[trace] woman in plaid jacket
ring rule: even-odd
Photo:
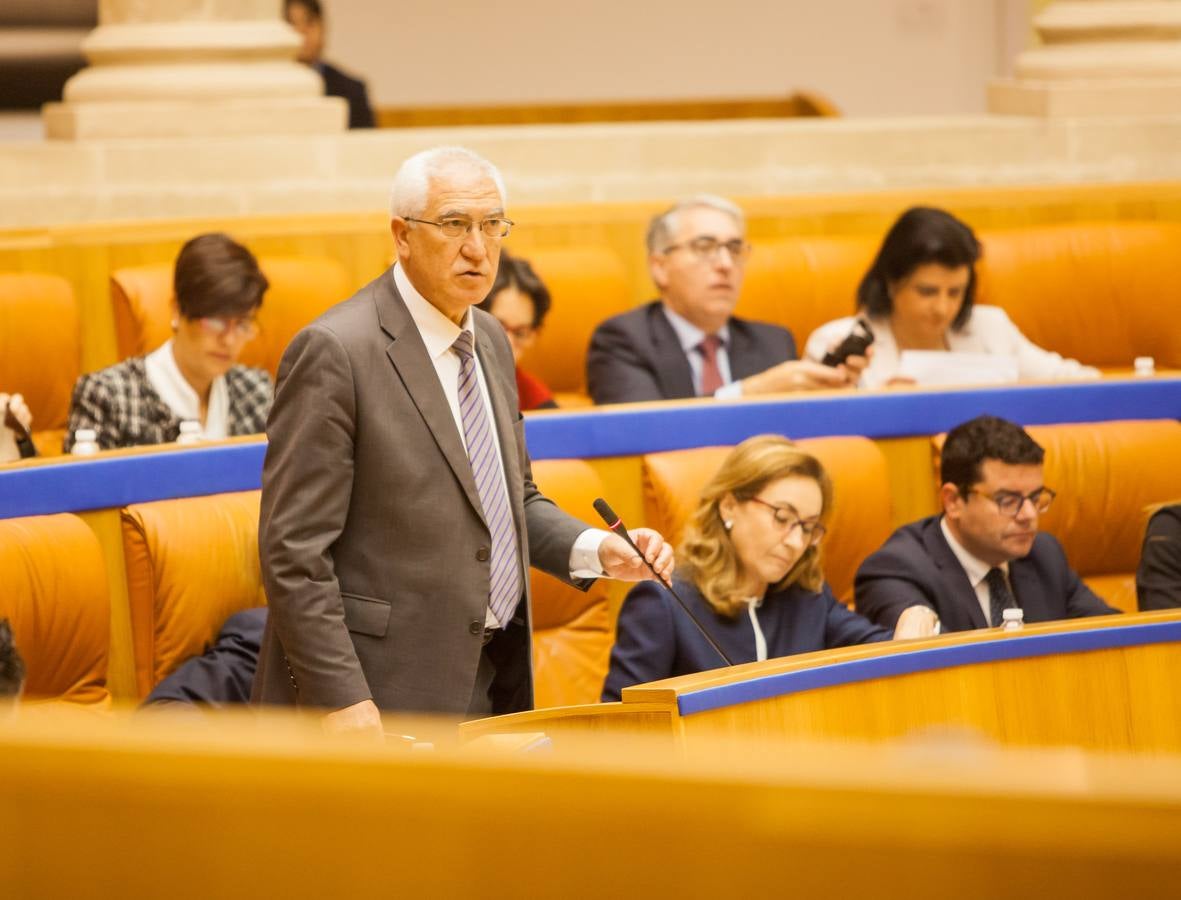
[[[152,352],[81,377],[74,387],[65,445],[69,453],[78,429],[94,429],[100,449],[107,449],[176,441],[182,420],[199,421],[205,438],[213,439],[264,432],[274,388],[268,372],[235,364],[244,345],[257,334],[256,314],[268,284],[251,252],[222,233],[197,235],[184,245],[177,260],[174,277],[173,338]]]

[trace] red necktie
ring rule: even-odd
[[[700,391],[700,396],[711,396],[724,385],[717,359],[717,352],[722,343],[721,338],[714,334],[706,336],[698,346],[703,358]]]

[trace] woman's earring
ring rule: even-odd
[[[175,333],[178,329],[178,319],[174,317],[171,321],[171,328]]]
[[[733,524],[732,520],[727,519],[722,521],[724,528],[728,533],[731,529]]]

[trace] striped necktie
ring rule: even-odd
[[[503,628],[508,626],[521,596],[522,588],[517,537],[503,471],[496,452],[496,434],[479,386],[471,332],[464,330],[452,345],[461,360],[458,378],[458,399],[468,456],[485,520],[491,535],[489,606]]]
[[[992,627],[1000,627],[1003,623],[1003,613],[1004,609],[1018,606],[1006,581],[1004,573],[998,566],[990,569],[985,578],[990,594],[990,614]]]
[[[710,397],[724,384],[717,357],[718,351],[722,344],[721,338],[717,334],[706,335],[698,346],[703,358],[701,377],[700,397]]]

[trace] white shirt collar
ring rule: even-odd
[[[174,340],[170,339],[145,357],[144,363],[147,380],[160,398],[180,420],[201,421],[199,397],[194,389],[185,378],[178,367],[173,350]],[[205,438],[219,438],[228,436],[229,399],[224,376],[218,376],[211,382],[210,395],[202,430]]]
[[[992,567],[965,549],[955,537],[948,525],[945,516],[940,516],[940,523],[941,530],[953,553],[965,571],[973,588],[977,587],[985,578]],[[1008,576],[1008,562],[997,567]]]
[[[668,303],[662,301],[662,309],[677,336],[683,351],[687,354],[698,347],[707,334],[682,316],[672,310]],[[728,323],[716,332],[725,347],[728,343],[729,329]]]
[[[462,327],[458,326],[425,298],[412,284],[399,263],[393,266],[393,276],[396,287],[420,333],[431,359],[435,360],[449,352],[463,329],[472,333],[474,346],[475,331],[472,313],[470,307],[465,313]]]

